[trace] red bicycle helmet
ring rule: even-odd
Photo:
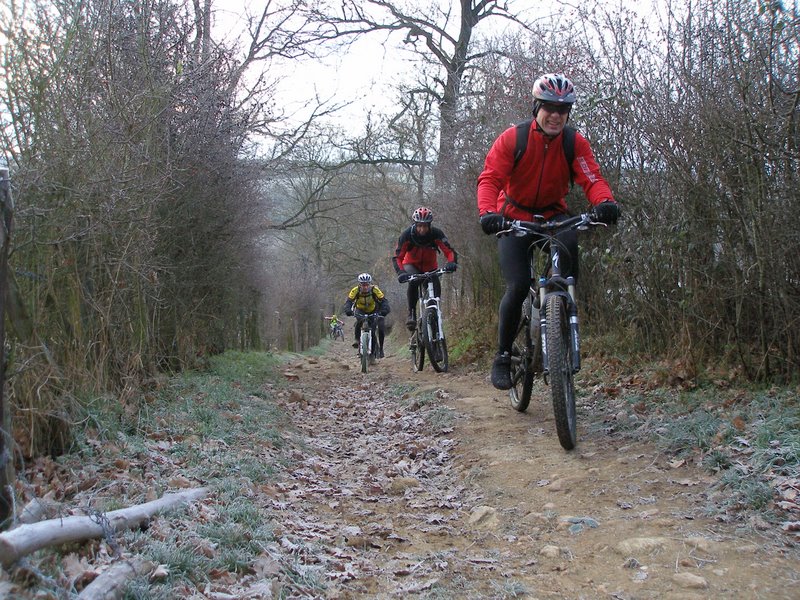
[[[431,223],[433,219],[433,212],[429,209],[425,207],[419,207],[413,212],[412,219],[413,223]]]

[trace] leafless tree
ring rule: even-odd
[[[3,147],[15,181],[19,203],[19,235],[12,259],[18,293],[34,327],[15,331],[12,397],[17,406],[28,406],[25,431],[42,433],[20,444],[28,451],[57,451],[69,438],[70,398],[80,391],[115,390],[124,399],[136,382],[160,369],[190,365],[197,355],[258,342],[260,258],[252,249],[260,233],[248,228],[260,201],[261,186],[270,162],[254,155],[254,141],[271,136],[274,157],[288,154],[308,130],[308,122],[279,128],[285,116],[267,101],[275,80],[269,73],[273,61],[297,57],[314,34],[298,12],[298,4],[269,2],[252,22],[244,56],[213,38],[209,2],[74,2],[67,0],[15,5],[2,24],[6,40],[3,57]],[[244,76],[256,64],[262,67],[257,77]]]

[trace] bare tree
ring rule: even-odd
[[[78,391],[116,390],[124,399],[136,381],[161,369],[182,367],[203,354],[257,342],[261,258],[251,250],[256,235],[247,229],[258,203],[267,162],[243,159],[255,140],[271,132],[277,154],[289,152],[308,129],[308,123],[278,130],[284,116],[267,102],[273,81],[268,73],[271,62],[299,55],[307,38],[296,4],[268,3],[253,24],[248,49],[242,59],[235,48],[215,42],[210,29],[210,3],[137,1],[122,4],[105,0],[77,3],[66,1],[27,3],[26,12],[4,13],[3,96],[3,147],[18,186],[18,238],[13,258],[20,293],[36,326],[27,333],[16,331],[12,386],[14,403],[31,419],[25,452],[58,451],[69,441],[70,398]],[[263,66],[257,78],[243,76],[254,65]]]
[[[440,139],[438,149],[438,160],[441,167],[451,156],[460,103],[462,81],[471,64],[482,57],[483,53],[472,53],[472,42],[475,30],[482,21],[490,19],[501,20],[522,25],[521,21],[510,11],[508,2],[501,0],[461,0],[453,6],[434,3],[427,6],[416,3],[404,7],[399,1],[376,0],[348,0],[335,7],[321,4],[311,12],[311,17],[322,24],[322,29],[327,39],[345,44],[361,35],[384,32],[388,36],[395,33],[403,35],[403,43],[425,64],[433,66],[429,76],[417,91],[428,94],[437,101],[440,121]],[[448,173],[447,169],[441,169],[440,174]]]

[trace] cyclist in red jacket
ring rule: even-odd
[[[527,147],[523,155],[515,159],[517,127],[513,126],[507,129],[495,140],[486,157],[483,171],[478,178],[477,201],[481,227],[486,234],[494,234],[502,230],[504,219],[534,220],[537,215],[549,219],[564,219],[569,216],[565,199],[572,174],[594,208],[596,219],[609,224],[615,224],[620,212],[609,185],[603,177],[587,140],[579,133],[575,134],[575,152],[572,164],[567,165],[561,137],[576,97],[574,85],[564,74],[546,74],[538,78],[533,85],[533,121],[529,130]],[[493,363],[491,378],[494,388],[506,390],[512,387],[510,371],[510,351],[521,317],[521,308],[530,286],[529,247],[536,242],[536,234],[521,237],[503,236],[498,240],[499,260],[506,287],[499,309],[498,350]],[[557,236],[566,250],[561,254],[563,276],[578,276],[578,253],[577,232],[571,231]]]
[[[437,252],[442,252],[447,262],[443,268],[453,273],[457,267],[457,255],[442,230],[432,226],[433,213],[428,207],[419,207],[412,213],[412,225],[403,231],[398,240],[394,256],[392,262],[400,283],[408,281],[409,275],[431,271],[438,268]],[[416,325],[415,309],[418,298],[420,282],[411,282],[407,291],[408,315],[406,323],[409,330],[413,331]],[[441,285],[438,277],[434,277],[434,289],[437,296],[441,296]]]

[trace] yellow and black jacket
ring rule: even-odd
[[[369,291],[362,293],[358,286],[352,288],[348,294],[348,298],[344,306],[344,311],[347,315],[355,309],[367,314],[377,313],[386,316],[390,311],[388,300],[383,293],[377,286],[373,285]]]

